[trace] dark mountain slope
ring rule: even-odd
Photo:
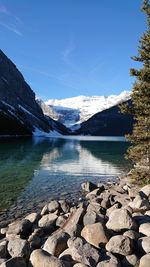
[[[81,126],[76,132],[75,130],[75,134],[99,136],[123,136],[126,134],[131,133],[132,129],[133,121],[133,119],[131,115],[123,114],[121,114],[120,109],[117,105],[106,110],[97,113],[89,119],[81,124]]]
[[[32,135],[35,129],[39,129],[40,130],[48,133],[53,130],[52,121],[47,119],[44,115],[42,109],[38,104],[35,99],[35,94],[27,83],[24,79],[22,75],[16,67],[6,55],[0,50],[0,135]],[[61,128],[59,124],[59,132],[66,134],[68,129]],[[55,123],[55,129],[57,132],[57,123]]]

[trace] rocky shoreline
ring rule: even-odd
[[[76,205],[63,200],[52,200],[44,206],[40,213],[33,212],[20,221],[15,221],[4,228],[0,228],[0,267],[81,267],[125,267],[129,266],[150,267],[150,185],[147,185],[140,189],[139,187],[128,183],[124,178],[115,184],[94,184],[87,181],[81,185],[85,197],[81,197]]]

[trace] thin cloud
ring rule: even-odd
[[[71,55],[75,49],[76,48],[75,43],[71,40],[68,44],[67,46],[62,53],[62,60],[66,63],[70,63],[70,59]]]
[[[22,22],[19,17],[18,17],[10,12],[4,5],[0,4],[0,26],[1,26],[14,33],[20,36],[24,36],[23,35],[20,30],[21,26],[22,26]]]

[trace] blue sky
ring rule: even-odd
[[[43,0],[0,0],[0,40],[1,48],[6,55],[15,63],[24,76],[25,79],[38,96],[46,100],[50,98],[62,98],[80,95],[103,95],[118,94],[124,90],[131,90],[133,81],[129,74],[130,67],[136,67],[135,63],[130,57],[137,54],[138,40],[146,28],[145,17],[140,11],[142,1],[138,0]]]

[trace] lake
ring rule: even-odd
[[[129,163],[124,159],[124,155],[129,144],[122,138],[112,137],[70,137],[66,138],[38,138],[30,139],[26,138],[14,139],[1,139],[0,142],[0,221],[1,225],[5,221],[20,217],[31,211],[36,210],[44,205],[48,201],[55,198],[66,198],[76,201],[81,190],[80,184],[86,180],[89,180],[95,182],[105,182],[115,180],[118,175],[120,175],[129,170]]]

